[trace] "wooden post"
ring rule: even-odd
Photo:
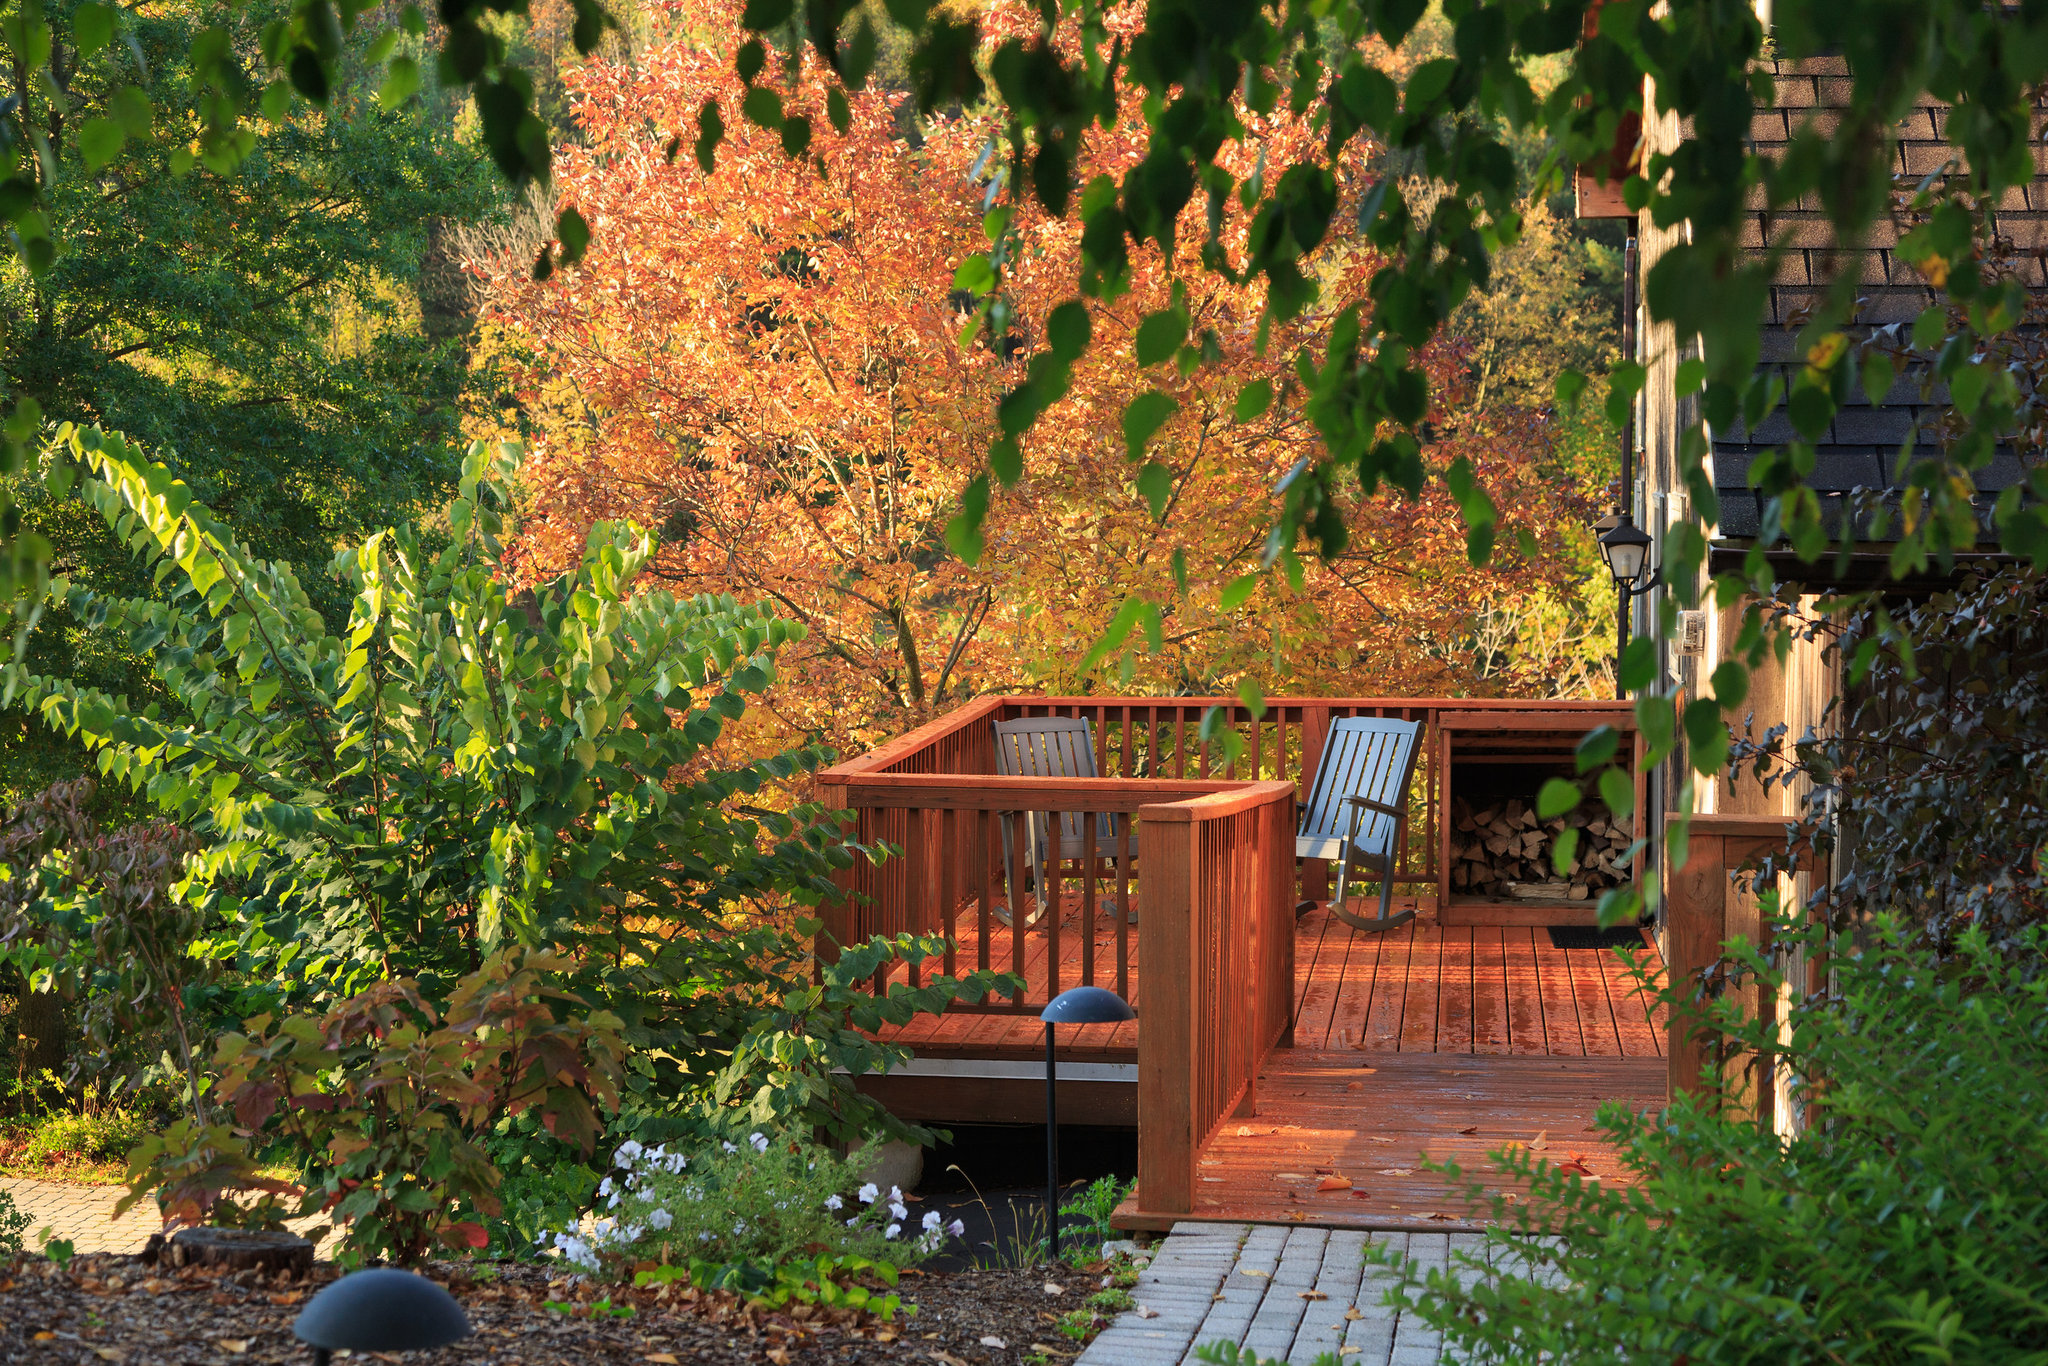
[[[1666,871],[1666,980],[1678,991],[1689,994],[1699,974],[1720,958],[1724,920],[1724,890],[1726,883],[1721,836],[1696,832],[1691,835],[1685,867]],[[1681,1007],[1669,1011],[1667,1052],[1669,1093],[1673,1097],[1682,1092],[1700,1094],[1713,1039],[1695,1011]]]
[[[1313,702],[1304,703],[1301,730],[1302,759],[1296,799],[1304,801],[1313,792],[1317,768],[1327,739],[1332,710],[1327,703]],[[1331,891],[1328,860],[1311,859],[1301,862],[1301,898],[1309,900],[1327,901]]]
[[[1138,1036],[1139,1065],[1138,1192],[1145,1211],[1181,1215],[1192,1211],[1196,1181],[1197,1147],[1203,1135],[1196,1131],[1195,1098],[1200,1091],[1196,1072],[1195,929],[1193,922],[1196,828],[1185,808],[1159,804],[1140,809],[1139,960],[1144,966],[1144,1001]]]

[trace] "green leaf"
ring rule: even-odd
[[[1171,468],[1157,462],[1147,462],[1141,471],[1136,482],[1137,489],[1148,505],[1155,520],[1162,519],[1172,491],[1173,479]]]
[[[153,112],[149,98],[140,87],[130,84],[120,88],[108,100],[109,114],[128,135],[135,137],[147,136],[150,128]]]
[[[1049,316],[1047,324],[1047,338],[1054,356],[1063,361],[1070,362],[1077,360],[1085,351],[1091,338],[1092,323],[1085,305],[1076,300],[1070,300],[1056,307]]]
[[[1617,817],[1626,817],[1632,814],[1634,809],[1634,786],[1625,770],[1617,767],[1608,767],[1601,772],[1598,782],[1601,799],[1610,811]]]
[[[1121,646],[1137,625],[1146,605],[1140,598],[1132,597],[1124,600],[1108,627],[1081,662],[1078,673],[1085,678],[1104,657]]]
[[[1657,665],[1654,639],[1639,635],[1632,638],[1622,656],[1619,669],[1620,689],[1625,694],[1632,694],[1647,688],[1655,678]]]
[[[378,93],[378,100],[382,108],[388,111],[397,109],[421,89],[421,76],[417,61],[413,57],[400,55],[391,61]]]
[[[1233,580],[1223,588],[1219,598],[1219,604],[1222,610],[1227,612],[1236,610],[1246,602],[1258,586],[1260,576],[1256,574],[1245,574]]]
[[[260,679],[250,687],[250,699],[253,709],[259,714],[267,710],[281,688],[281,680],[273,676]]]
[[[106,46],[112,40],[116,14],[112,6],[89,0],[73,11],[73,40],[82,55],[91,56]]]
[[[1178,400],[1156,390],[1138,396],[1126,406],[1122,421],[1127,457],[1134,461],[1142,459],[1148,442],[1179,407]]]
[[[1675,395],[1682,397],[1698,392],[1705,387],[1707,368],[1704,359],[1692,358],[1680,363],[1677,368],[1674,383]]]
[[[1690,750],[1690,760],[1694,771],[1704,774],[1717,774],[1726,766],[1730,737],[1722,719],[1721,707],[1714,699],[1702,698],[1687,702],[1683,718],[1685,734]]]
[[[88,171],[96,171],[112,161],[120,152],[126,141],[126,135],[118,124],[111,119],[103,116],[87,120],[78,132],[77,145]]]
[[[1271,405],[1273,398],[1273,388],[1269,380],[1259,379],[1247,383],[1239,391],[1235,404],[1235,418],[1240,423],[1252,421],[1265,413]]]
[[[1152,313],[1141,324],[1136,334],[1135,345],[1136,359],[1141,366],[1148,366],[1170,359],[1185,340],[1188,324],[1186,315],[1178,309],[1169,308]]]
[[[1579,805],[1582,794],[1577,784],[1567,779],[1554,776],[1546,779],[1537,796],[1537,809],[1539,817],[1546,820],[1569,812]]]
[[[1588,377],[1576,370],[1566,369],[1559,373],[1554,388],[1554,398],[1558,408],[1568,414],[1575,412],[1579,401],[1588,385]]]
[[[1619,733],[1613,726],[1602,725],[1587,734],[1575,748],[1575,765],[1577,773],[1584,774],[1609,762],[1617,751],[1619,740]]]
[[[1581,835],[1580,827],[1568,827],[1557,836],[1553,848],[1553,870],[1561,875],[1568,875],[1577,869],[1577,849]]]
[[[1237,694],[1240,702],[1250,714],[1254,722],[1262,719],[1267,710],[1263,690],[1252,679],[1245,679],[1238,685]]]

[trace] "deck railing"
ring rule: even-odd
[[[902,850],[903,856],[846,875],[847,900],[827,913],[823,949],[879,933],[954,931],[964,924],[973,935],[974,962],[1031,967],[1034,953],[992,915],[1004,905],[1001,813],[1015,814],[1026,797],[1039,804],[1023,810],[1134,814],[1148,802],[1176,801],[1252,781],[1292,782],[1304,796],[1311,788],[1331,721],[1348,716],[1394,717],[1422,722],[1426,729],[1416,782],[1410,790],[1410,831],[1395,872],[1396,889],[1433,894],[1438,882],[1439,718],[1454,711],[1564,711],[1611,708],[1614,704],[1490,699],[1274,698],[1257,717],[1235,698],[1017,697],[983,698],[819,776],[823,801],[854,812],[853,838]],[[1093,725],[1098,787],[1067,779],[1037,790],[996,778],[995,723],[1027,716],[1086,717]],[[1091,908],[1110,901],[1128,908],[1128,887],[1110,887],[1120,865],[1105,847],[1099,859],[1085,859],[1068,886],[1054,889]],[[1234,760],[1200,739],[1201,725],[1213,706],[1242,742]],[[1081,980],[1124,989],[1130,948],[1127,927],[1116,931],[1114,983],[1088,965]],[[1329,895],[1328,865],[1311,859],[1300,870],[1301,893],[1313,899]],[[1052,984],[1049,976],[1016,1000],[966,1008],[1021,1010]],[[1098,805],[1045,804],[1045,793],[1090,794]],[[1012,820],[1011,863],[1022,868],[1022,835]],[[917,778],[979,778],[975,783],[916,784]]]
[[[1290,1035],[1293,1000],[1293,785],[1270,781],[1247,784],[1240,790],[1143,808],[1149,867],[1140,902],[1140,935],[1148,989],[1139,1031],[1139,1179],[1149,1211],[1186,1213],[1193,1208],[1199,1152],[1221,1122],[1234,1113],[1250,1113],[1256,1102],[1256,1076],[1268,1052]]]

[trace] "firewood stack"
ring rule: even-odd
[[[1628,869],[1616,865],[1634,838],[1626,824],[1583,806],[1561,817],[1541,820],[1533,803],[1514,797],[1475,810],[1464,798],[1454,798],[1451,814],[1451,885],[1453,892],[1505,899],[1582,901],[1628,881]],[[1580,829],[1577,854],[1566,876],[1554,868],[1553,844],[1566,828]]]

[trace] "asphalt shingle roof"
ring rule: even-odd
[[[1862,286],[1856,324],[1863,333],[1889,323],[1910,323],[1939,297],[1912,266],[1896,258],[1899,227],[1888,220],[1874,224],[1867,247],[1853,251],[1836,250],[1826,215],[1810,195],[1796,205],[1771,212],[1758,200],[1745,222],[1743,244],[1762,252],[1768,242],[1785,244],[1761,340],[1761,365],[1788,383],[1801,362],[1794,345],[1806,311],[1819,302],[1829,282],[1844,270],[1855,272]],[[1857,489],[1892,489],[1902,443],[1917,430],[1919,446],[1936,439],[1933,426],[1948,397],[1944,385],[1923,392],[1922,378],[1908,370],[1875,407],[1857,392],[1816,444],[1817,465],[1811,482],[1830,512],[1839,511]],[[1838,124],[1849,101],[1850,83],[1843,58],[1775,62],[1777,105],[1752,117],[1752,142],[1760,154],[1772,156],[1785,152],[1792,133],[1810,116],[1825,134]],[[1713,432],[1714,482],[1721,501],[1720,538],[1744,539],[1757,535],[1763,501],[1746,482],[1752,461],[1762,450],[1791,440],[1792,430],[1782,405],[1750,429]],[[2021,278],[2033,290],[2048,287],[2043,255],[2048,253],[2048,146],[2035,142],[2037,179],[2010,192],[1994,214],[1994,230],[2028,255],[2020,264]],[[1900,124],[1893,154],[1895,175],[1916,181],[1946,165],[1954,151],[1942,137],[1947,106],[1929,102]],[[1997,492],[2024,477],[2017,453],[2001,449],[1991,466],[1976,475],[1981,502],[1987,510]]]

